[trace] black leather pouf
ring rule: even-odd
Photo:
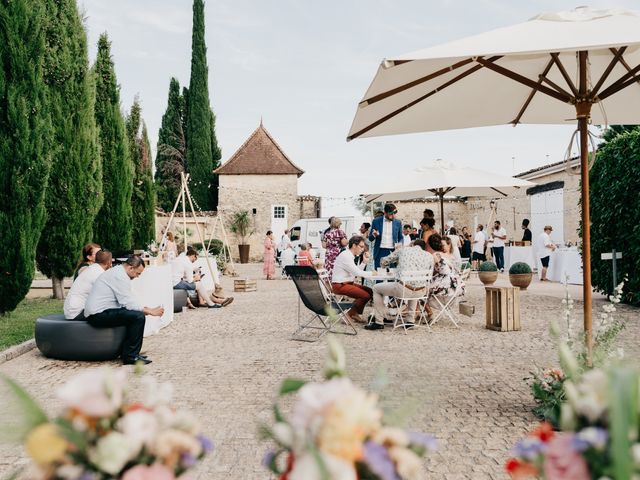
[[[186,290],[180,289],[173,289],[174,303],[174,313],[180,313],[183,307],[187,306],[187,294]]]

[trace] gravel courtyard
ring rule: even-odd
[[[474,317],[463,317],[459,330],[443,320],[430,330],[420,328],[407,334],[389,329],[370,332],[359,327],[358,336],[340,336],[346,349],[350,375],[356,383],[367,386],[384,372],[388,384],[382,391],[382,401],[389,410],[403,413],[408,429],[434,433],[439,441],[439,451],[425,460],[430,479],[504,479],[503,466],[511,445],[536,422],[530,411],[533,405],[526,378],[535,366],[555,366],[557,357],[549,332],[550,321],[561,318],[562,285],[533,283],[529,290],[521,294],[521,332],[500,333],[484,329],[484,290],[478,280],[472,278],[468,283],[466,299],[477,307]],[[176,404],[191,410],[201,419],[204,431],[215,440],[216,450],[193,476],[199,479],[267,479],[270,474],[259,465],[267,445],[257,437],[258,422],[271,420],[271,406],[281,380],[287,376],[320,379],[326,348],[324,341],[313,344],[293,341],[289,338],[295,327],[298,303],[296,289],[289,280],[258,281],[258,292],[232,294],[232,278],[223,277],[225,290],[237,298],[231,306],[222,310],[203,309],[175,315],[174,322],[155,336],[145,339],[143,349],[154,361],[145,371],[174,385]],[[94,364],[48,360],[34,350],[0,365],[0,371],[21,383],[52,413],[57,413],[59,405],[54,395],[55,388],[81,369],[100,367]],[[639,309],[620,307],[618,315],[627,319],[627,327],[620,336],[628,358],[638,364]],[[26,461],[20,448],[0,445],[0,478]],[[261,265],[238,266],[241,275],[260,279]],[[580,315],[582,304],[576,300],[576,318]],[[503,275],[498,283],[507,285],[508,279]],[[595,309],[599,309],[603,300],[598,298]],[[108,362],[114,366],[125,369],[118,362]],[[577,300],[580,289],[572,287]]]

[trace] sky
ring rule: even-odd
[[[383,58],[391,57],[526,20],[543,11],[570,10],[581,4],[571,0],[324,0],[205,0],[207,54],[211,105],[216,116],[216,132],[225,162],[260,124],[260,119],[290,159],[305,171],[299,182],[299,193],[325,196],[328,203],[339,204],[343,198],[367,191],[368,180],[382,176],[407,174],[414,168],[441,158],[459,165],[510,175],[563,159],[574,126],[505,126],[360,139],[347,143],[346,137],[357,107]],[[95,59],[97,40],[101,32],[108,32],[121,93],[122,108],[127,111],[138,94],[154,150],[172,76],[188,86],[190,73],[192,0],[79,0],[88,30],[90,59]],[[619,0],[615,3],[592,0],[591,8],[637,8],[637,1]]]

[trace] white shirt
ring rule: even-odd
[[[494,237],[493,238],[493,247],[504,247],[505,245],[505,240],[501,239],[502,238],[497,238],[498,236],[502,237],[507,235],[506,230],[502,227],[501,227],[497,230],[494,229],[492,233],[496,236]]]
[[[486,239],[483,231],[477,231],[474,237],[473,250],[473,251],[482,254],[484,253],[484,248]]]
[[[286,250],[291,244],[291,241],[289,236],[285,234],[284,234],[281,239],[278,249],[282,251]]]
[[[357,275],[358,276],[368,278],[372,276],[372,272],[362,270],[355,265],[355,258],[353,254],[349,249],[344,249],[337,257],[334,264],[331,281],[334,283],[343,283],[354,282]]]
[[[92,289],[87,299],[84,309],[85,318],[109,309],[125,308],[129,310],[138,311],[143,311],[144,307],[137,302],[133,297],[131,291],[131,283],[132,279],[127,274],[123,265],[118,265],[105,272],[96,280]]]
[[[172,274],[172,278],[173,286],[177,285],[181,280],[184,280],[191,283],[193,282],[193,277],[194,265],[184,252],[171,262]]]
[[[286,248],[286,249],[282,251],[280,259],[281,263],[282,268],[283,267],[291,265],[295,265],[295,259],[296,255],[294,250],[291,248]]]
[[[412,241],[409,234],[403,236],[403,246],[410,246]]]
[[[73,283],[68,293],[64,303],[64,312],[65,318],[71,320],[78,316],[83,310],[88,297],[97,278],[105,272],[101,265],[94,263],[85,269],[76,279]]]
[[[393,236],[393,221],[383,218],[383,223],[381,235],[382,235],[380,246],[381,248],[394,249]]]
[[[546,232],[542,232],[538,237],[537,246],[538,258],[544,258],[550,255],[552,251],[550,247],[553,243],[550,237]]]

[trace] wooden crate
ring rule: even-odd
[[[257,291],[257,279],[234,279],[234,292],[250,292]]]
[[[486,307],[485,311],[486,321],[486,328],[498,331],[517,331],[521,330],[520,319],[520,304],[519,300],[520,290],[516,287],[485,287],[486,295]]]

